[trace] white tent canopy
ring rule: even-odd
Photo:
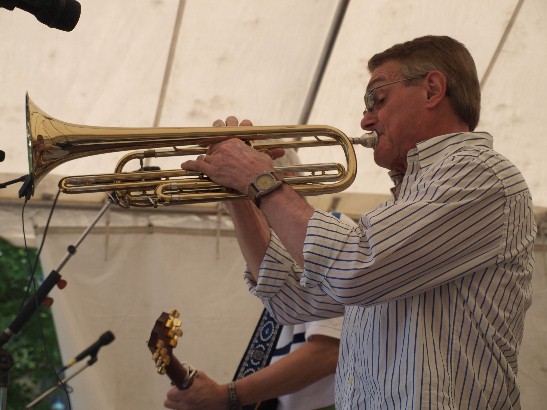
[[[3,57],[0,67],[0,148],[7,156],[0,166],[0,183],[28,173],[24,103],[26,91],[39,107],[61,121],[96,126],[142,127],[163,126],[209,126],[214,119],[233,114],[253,120],[256,125],[298,124],[313,86],[340,3],[333,0],[117,0],[80,0],[83,15],[72,33],[49,29],[26,12],[0,9],[0,53]],[[69,288],[56,297],[56,321],[62,340],[63,357],[68,360],[105,330],[101,322],[116,327],[117,340],[110,350],[131,355],[130,359],[110,356],[109,371],[101,361],[75,384],[74,408],[157,408],[167,384],[158,385],[152,370],[153,388],[144,390],[149,364],[135,365],[148,355],[143,345],[130,350],[125,349],[137,336],[129,330],[135,325],[140,344],[159,311],[182,304],[192,306],[189,333],[200,333],[209,340],[213,337],[200,325],[213,318],[207,298],[217,298],[212,308],[222,310],[223,319],[238,318],[224,326],[227,349],[220,358],[221,343],[217,341],[199,347],[202,340],[189,342],[186,358],[225,382],[231,375],[261,308],[237,278],[243,264],[226,218],[221,216],[221,236],[217,237],[215,207],[208,207],[204,216],[193,209],[144,211],[113,211],[110,223],[115,232],[97,231],[85,244],[91,253],[78,254],[67,268],[66,277],[75,277]],[[547,139],[543,137],[544,97],[547,93],[547,77],[542,73],[547,59],[547,3],[543,0],[419,0],[352,0],[348,6],[309,117],[309,124],[329,124],[352,136],[362,135],[359,124],[364,107],[362,96],[369,77],[365,66],[369,57],[395,43],[426,34],[450,35],[467,45],[476,62],[483,93],[482,115],[478,128],[494,135],[494,147],[520,167],[531,189],[540,218],[547,206],[546,168],[543,162],[547,149]],[[535,335],[522,356],[535,365],[522,371],[527,403],[531,406],[547,399],[547,330],[541,319],[547,311],[539,302],[547,279],[544,244],[536,256],[539,276],[533,310]],[[374,165],[371,151],[357,147],[359,169],[357,178],[344,197],[342,209],[358,215],[389,192],[390,182],[385,171]],[[74,205],[63,195],[42,263],[51,270],[68,245],[86,228],[99,206]],[[54,170],[49,180],[55,182],[60,176],[112,172],[121,154],[117,153],[71,161]],[[0,235],[20,244],[22,233],[18,221],[21,204],[16,188],[1,190]],[[50,182],[46,182],[27,207],[30,235],[40,237],[51,196]],[[318,153],[299,152],[303,162],[329,161],[341,154],[325,148]],[[158,254],[162,260],[153,277],[164,282],[167,296],[148,275]],[[151,162],[165,169],[178,167],[180,160]],[[89,407],[100,392],[104,392],[105,402],[99,406]],[[188,262],[190,255],[208,261],[203,265]],[[189,281],[192,275],[191,293],[178,292]],[[143,374],[134,386],[127,374]],[[133,295],[149,302],[139,304],[126,298]],[[237,297],[226,297],[227,289]]]

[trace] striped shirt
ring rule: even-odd
[[[513,164],[492,149],[492,137],[485,133],[460,133],[436,137],[420,143],[408,153],[408,168],[401,180],[398,198],[362,216],[357,227],[346,224],[326,212],[316,211],[309,222],[304,247],[304,269],[297,267],[274,233],[262,264],[258,284],[245,272],[250,288],[280,322],[295,323],[345,314],[336,379],[336,409],[520,409],[520,395],[517,380],[517,358],[522,338],[525,313],[531,303],[532,249],[536,231],[530,194],[522,175]]]

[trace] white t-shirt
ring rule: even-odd
[[[271,360],[271,364],[299,348],[313,335],[322,335],[340,339],[343,317],[322,320],[296,325],[284,325]],[[278,410],[312,410],[328,406],[334,404],[334,373],[325,377],[311,385],[295,393],[279,397]]]

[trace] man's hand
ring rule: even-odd
[[[227,207],[234,223],[237,239],[250,271],[257,281],[260,266],[270,241],[270,227],[275,231],[297,264],[303,267],[303,245],[308,223],[314,210],[287,183],[279,189],[262,199],[260,211],[249,201],[229,201]],[[261,153],[237,139],[231,139],[211,146],[206,156],[200,156],[195,160],[185,162],[180,166],[184,169],[202,172],[218,184],[235,189],[247,196],[249,185],[260,173],[274,171],[272,160],[284,156],[284,150],[280,148],[271,149],[266,153]],[[221,120],[215,121],[214,126],[253,126],[249,120],[243,120],[238,125],[238,119],[232,116],[227,118],[225,122]]]
[[[179,390],[176,386],[168,391],[166,400],[164,402],[164,406],[169,409],[184,410],[215,410],[227,408],[228,398],[228,389],[227,385],[219,385],[211,379],[204,373],[200,371],[196,375],[192,385],[189,389],[183,390]]]
[[[233,138],[210,146],[206,155],[199,155],[196,160],[189,160],[181,164],[181,169],[197,171],[206,175],[216,183],[223,186],[232,188],[246,195],[249,186],[258,174],[265,172],[273,172],[272,158],[277,158],[285,154],[282,149],[276,149],[272,150],[267,153],[257,151],[237,138]],[[226,123],[220,120],[214,121],[214,126],[250,126],[253,124],[248,120],[243,120],[240,124],[236,117],[231,116],[226,119]]]

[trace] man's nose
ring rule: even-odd
[[[377,119],[373,112],[372,112],[365,110],[363,113],[363,118],[361,121],[361,127],[362,129],[367,131],[371,131],[373,126],[374,126],[377,121]]]

